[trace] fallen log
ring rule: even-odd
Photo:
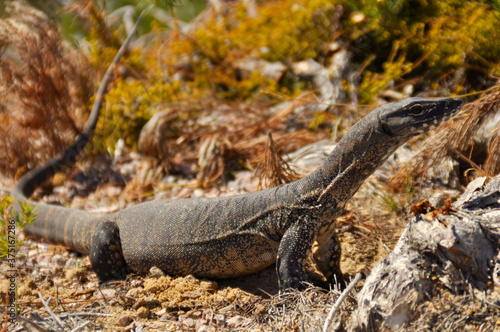
[[[485,290],[500,287],[500,261],[499,250],[500,228],[500,176],[491,179],[483,177],[472,181],[464,193],[453,205],[449,202],[441,208],[437,209],[424,202],[411,208],[416,215],[409,222],[392,253],[377,264],[368,277],[357,297],[358,306],[351,319],[349,331],[367,331],[381,329],[398,330],[419,314],[415,312],[418,304],[429,296],[429,290],[439,281],[456,294],[470,287]]]

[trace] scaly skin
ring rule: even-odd
[[[319,247],[312,257],[329,284],[343,279],[339,268],[340,248],[333,233],[335,220],[342,212],[347,201],[351,198],[368,176],[374,172],[395,150],[410,138],[444,122],[457,112],[462,103],[459,99],[445,98],[434,99],[410,98],[403,101],[380,106],[353,126],[322,165],[308,176],[298,181],[254,193],[225,197],[151,201],[114,213],[96,216],[84,211],[37,203],[39,216],[36,221],[26,229],[26,233],[53,243],[62,244],[76,251],[90,255],[93,270],[102,281],[124,277],[128,271],[145,272],[155,266],[172,275],[192,274],[199,277],[226,278],[241,276],[256,272],[276,262],[280,289],[296,288],[309,279],[305,264],[315,240]],[[39,171],[27,173],[15,187],[14,197],[25,201],[46,176]]]

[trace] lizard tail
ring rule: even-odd
[[[64,168],[70,168],[74,167],[77,157],[83,150],[93,135],[104,99],[108,84],[112,78],[114,70],[128,46],[144,14],[143,10],[134,27],[121,47],[107,70],[98,89],[91,113],[81,134],[77,136],[74,144],[69,147],[62,153],[43,165],[39,166],[25,174],[18,180],[11,194],[15,201],[15,211],[19,213],[23,204],[28,201],[30,197],[37,188]],[[81,210],[55,206],[41,203],[29,202],[36,206],[37,219],[25,229],[25,233],[55,244],[63,244],[78,252],[88,253],[92,236],[97,224],[97,220],[91,213]]]

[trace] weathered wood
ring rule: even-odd
[[[492,179],[480,178],[472,182],[458,201],[454,205],[436,209],[421,206],[421,213],[411,219],[392,253],[378,264],[368,277],[363,288],[358,295],[358,308],[353,314],[349,328],[350,331],[363,331],[376,329],[382,325],[394,330],[398,329],[411,319],[417,304],[423,300],[424,296],[431,287],[438,280],[451,290],[455,292],[468,285],[485,290],[490,282],[497,283],[499,279],[495,274],[500,270],[500,266],[497,257],[499,249],[500,227],[500,176]]]

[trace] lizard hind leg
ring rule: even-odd
[[[115,222],[107,221],[99,225],[96,229],[92,239],[92,243],[90,253],[90,259],[92,268],[97,275],[100,281],[102,282],[114,279],[125,279],[127,272],[127,268],[125,260],[123,256],[118,226]]]

